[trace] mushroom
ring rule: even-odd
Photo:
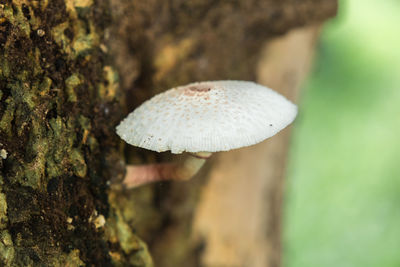
[[[175,154],[189,152],[183,161],[175,163],[163,163],[133,166],[128,164],[126,176],[123,182],[128,188],[136,187],[147,183],[166,180],[185,180],[194,176],[213,152],[226,151],[255,144],[260,142],[274,135],[291,123],[297,115],[297,107],[283,96],[264,86],[248,81],[228,81],[216,81],[198,82],[174,88],[159,94],[145,102],[126,117],[116,128],[118,135],[129,144],[158,152],[169,151]]]

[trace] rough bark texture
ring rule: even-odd
[[[7,159],[0,159],[1,175],[1,209],[0,260],[6,266],[77,266],[84,263],[99,266],[110,265],[112,261],[123,264],[141,260],[129,258],[132,250],[141,248],[141,242],[132,240],[127,249],[118,232],[118,217],[108,203],[107,194],[107,181],[110,176],[123,175],[123,168],[118,150],[119,141],[114,132],[114,126],[122,116],[119,100],[121,95],[117,82],[117,75],[107,58],[104,42],[104,30],[110,23],[111,18],[107,1],[15,1],[0,5],[0,87],[1,91],[0,120],[0,145],[7,153]],[[115,171],[111,172],[109,166],[121,166],[119,173]],[[104,217],[110,225],[103,228]]]
[[[190,238],[194,211],[208,171],[207,167],[190,183],[168,183],[153,185],[130,191],[109,190],[108,182],[122,179],[124,172],[124,147],[114,133],[114,127],[126,112],[151,96],[167,88],[196,80],[223,79],[257,80],[257,62],[265,41],[294,27],[319,22],[335,14],[337,5],[335,0],[281,1],[273,0],[255,1],[189,1],[67,0],[37,1],[0,1],[0,263],[6,266],[152,266],[152,261],[147,248],[149,246],[157,266],[198,266],[205,262],[201,258],[205,244],[203,240]],[[156,154],[137,149],[125,148],[125,156],[131,162],[153,162],[169,158],[168,153]],[[282,151],[284,147],[278,146],[273,150]],[[270,245],[274,246],[277,238],[273,238]],[[288,92],[295,89],[289,86]]]

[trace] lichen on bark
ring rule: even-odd
[[[151,260],[143,243],[134,235],[129,227],[124,228],[123,237],[138,241],[134,248],[129,248],[121,241],[121,233],[110,234],[110,228],[117,229],[120,224],[115,209],[108,204],[107,181],[109,177],[123,175],[118,148],[118,142],[113,129],[121,115],[120,106],[121,93],[118,89],[118,76],[110,63],[104,43],[104,32],[110,23],[108,2],[104,0],[92,1],[59,0],[51,1],[8,1],[0,5],[0,147],[8,156],[0,159],[0,265],[13,266],[74,266],[87,265],[106,266],[111,264],[124,266],[129,265],[151,266]]]

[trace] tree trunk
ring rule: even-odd
[[[255,1],[201,1],[63,0],[40,1],[0,1],[0,263],[6,266],[152,266],[153,259],[156,266],[208,266],[223,264],[242,266],[277,266],[279,262],[279,217],[283,169],[288,131],[275,140],[252,148],[221,154],[194,179],[187,183],[172,182],[146,186],[133,190],[111,189],[109,185],[118,183],[124,176],[125,162],[138,163],[161,161],[171,157],[168,153],[158,154],[125,146],[115,134],[114,127],[127,112],[151,96],[168,88],[196,80],[231,79],[257,80],[277,89],[292,99],[305,72],[301,64],[308,64],[316,30],[312,27],[282,41],[268,41],[274,36],[285,33],[294,27],[318,23],[336,13],[335,0],[281,1],[273,0]],[[263,216],[254,220],[258,230],[248,232],[244,220],[237,227],[221,234],[220,226],[230,223],[213,214],[208,207],[214,202],[229,218],[232,204],[225,205],[219,182],[229,185],[227,196],[234,202],[253,194],[258,207],[267,207]],[[264,231],[265,237],[255,243],[261,252],[243,250],[242,244],[227,250],[221,238],[228,236],[235,242],[251,242],[256,231]],[[243,191],[238,190],[242,175],[254,184]],[[251,160],[255,156],[271,158],[275,167]],[[229,162],[234,162],[241,171],[234,172],[227,170]],[[258,257],[262,265],[251,262],[246,265],[247,257]],[[261,209],[254,209],[244,216],[255,216]],[[241,209],[252,206],[253,202],[247,200]],[[240,249],[239,256],[230,257]],[[262,188],[253,192],[256,184]],[[238,236],[230,234],[239,230]],[[196,210],[200,198],[200,208]]]

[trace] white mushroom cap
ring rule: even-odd
[[[160,152],[169,150],[173,153],[192,152],[210,152],[225,151],[255,144],[264,140],[274,135],[293,121],[297,114],[297,107],[283,96],[270,89],[255,83],[246,81],[210,81],[189,84],[171,89],[163,93],[157,95],[145,102],[126,117],[117,127],[117,134],[128,143],[132,145]]]

